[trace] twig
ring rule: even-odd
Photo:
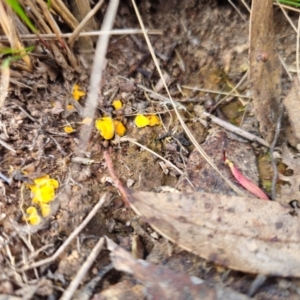
[[[248,75],[248,70],[243,76],[240,81],[236,84],[232,90],[215,105],[213,109],[215,108],[228,98],[230,96],[237,91],[237,95],[236,97],[240,98],[239,94],[237,90],[247,77]],[[243,104],[241,105],[245,105],[244,101],[243,101],[240,99],[238,100]]]
[[[208,89],[195,87],[184,85],[180,86],[183,88],[194,90],[201,91],[203,92],[215,94],[222,95],[237,97],[249,99],[251,99],[252,98],[246,95],[242,95],[233,93],[233,91],[228,92],[224,92],[215,90]]]
[[[160,100],[164,102],[162,103],[160,104],[162,105],[168,104],[172,104],[172,103],[169,98],[166,97],[144,86],[140,84],[137,84],[136,86],[145,91],[149,93],[151,98],[155,98]],[[187,110],[186,107],[179,103],[173,99],[174,102],[178,109],[182,109],[186,111]]]
[[[16,150],[15,150],[8,144],[1,139],[0,140],[0,144],[4,147],[13,152],[16,153]]]
[[[246,2],[245,0],[241,0],[241,1],[245,7],[248,11],[250,14],[251,12],[251,10],[249,6]]]
[[[123,201],[125,205],[125,206],[130,207],[130,202],[127,195],[126,191],[123,185],[117,176],[114,170],[113,166],[109,153],[106,151],[104,151],[104,156],[108,170],[116,186],[120,192],[122,196]]]
[[[102,237],[97,243],[82,266],[78,271],[76,275],[68,287],[65,291],[60,299],[61,300],[67,300],[71,299],[74,293],[83,279],[86,274],[102,249],[103,247],[104,242],[104,238]]]
[[[85,118],[89,118],[93,121],[98,102],[98,93],[102,78],[102,72],[104,68],[106,61],[106,56],[110,35],[108,33],[104,35],[99,36],[97,44],[91,76],[90,80],[89,91],[86,102],[84,113]],[[108,32],[112,29],[117,10],[119,4],[119,0],[110,0],[102,25],[102,30]],[[82,155],[81,153],[86,151],[87,145],[93,128],[92,123],[83,125],[80,131],[80,139],[78,147],[78,156]]]
[[[214,123],[225,129],[230,131],[234,133],[251,141],[257,142],[264,146],[269,148],[270,146],[268,142],[261,138],[242,129],[217,117],[214,116],[206,112],[203,112],[203,115],[209,118]]]
[[[291,74],[290,71],[293,72],[290,70],[289,69],[281,56],[281,55],[278,54],[279,60],[280,60],[283,67],[289,77],[289,78],[292,82],[293,78]]]
[[[206,153],[197,141],[188,128],[182,118],[171,95],[163,76],[162,71],[160,67],[157,59],[155,55],[153,47],[147,34],[145,31],[145,27],[138,9],[134,0],[132,0],[132,3],[139,22],[141,27],[144,32],[144,36],[146,41],[153,60],[157,70],[161,78],[169,98],[170,99],[177,117],[182,127],[189,138],[199,152],[205,159],[208,163],[215,171],[227,184],[230,187],[240,196],[245,196],[245,193],[232,183],[229,179],[224,176],[218,168],[213,162],[212,160]]]
[[[227,1],[231,4],[231,5],[237,12],[241,17],[243,20],[243,21],[247,22],[246,18],[245,17],[234,3],[230,0]]]
[[[138,34],[142,34],[143,32],[142,30],[136,29],[116,29],[112,30],[107,30],[93,31],[83,32],[79,33],[78,37],[90,36],[111,35],[117,35]],[[57,39],[57,35],[55,34],[40,34],[38,38],[35,34],[23,34],[19,35],[19,36],[21,40],[39,40],[41,36],[44,40],[48,40]],[[162,30],[154,30],[146,29],[147,33],[150,35],[161,35],[163,34]],[[63,38],[67,38],[71,37],[73,33],[63,33],[58,35]],[[0,35],[0,41],[8,41],[8,39],[6,36]]]
[[[273,154],[277,141],[280,131],[282,118],[284,113],[284,108],[283,104],[281,104],[280,109],[280,113],[277,121],[275,133],[274,138],[270,147],[270,153],[273,171],[272,185],[271,194],[272,200],[276,200],[276,183],[278,175],[278,171],[275,159]]]
[[[16,107],[28,117],[31,121],[36,122],[37,120],[31,116],[28,112],[19,105],[15,103],[12,103],[12,106]]]
[[[273,3],[273,5],[279,6],[283,8],[285,8],[289,10],[295,11],[299,13],[300,11],[300,9],[287,5],[286,5],[279,3]]]
[[[74,300],[77,299],[89,299],[93,296],[93,292],[95,288],[103,278],[109,271],[113,269],[113,266],[111,262],[110,264],[104,267],[99,271],[97,276],[93,278],[93,279],[80,289],[80,291],[76,292],[76,297],[74,297]]]
[[[85,227],[95,215],[97,212],[102,206],[106,200],[106,195],[108,194],[104,194],[93,208],[88,215],[84,220],[70,235],[55,253],[50,257],[36,262],[31,264],[31,265],[24,266],[18,270],[17,271],[21,272],[42,266],[42,265],[50,263],[58,258],[58,257],[66,248],[71,242]]]
[[[56,146],[57,148],[63,156],[67,156],[67,153],[63,150],[61,146],[56,140],[53,136],[49,135],[49,137]]]

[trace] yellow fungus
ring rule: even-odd
[[[126,129],[122,122],[117,120],[114,120],[114,125],[116,134],[121,137],[125,135],[126,131]]]
[[[113,119],[110,117],[104,117],[100,119],[97,119],[95,122],[95,126],[98,130],[99,131],[101,136],[105,139],[108,140],[113,138],[115,129],[114,130],[114,126]]]
[[[32,206],[31,206],[27,208],[26,212],[28,215],[29,216],[24,216],[24,218],[23,219],[27,221],[32,225],[36,225],[40,223],[41,219],[41,217],[39,216],[36,208]]]
[[[49,175],[45,175],[45,176],[38,178],[34,179],[34,184],[27,184],[27,185],[31,190],[33,194],[33,197],[32,202],[37,203],[48,203],[54,200],[55,196],[55,189],[57,189],[59,185],[58,181],[49,177]]]
[[[155,115],[149,115],[151,116],[147,116],[147,117],[149,121],[149,126],[161,125],[160,124],[160,119]]]
[[[86,93],[85,92],[81,90],[79,85],[75,84],[73,87],[73,89],[72,94],[74,99],[78,101],[80,98],[81,97],[86,95]]]
[[[70,111],[74,109],[74,106],[69,104],[68,106],[67,104],[67,110]]]
[[[112,102],[112,106],[113,106],[115,110],[118,110],[122,108],[123,106],[123,102],[122,104],[121,100],[115,100]]]
[[[142,115],[137,115],[134,122],[135,122],[135,124],[138,128],[142,128],[145,127],[150,124],[150,122],[148,118],[146,116]]]
[[[65,126],[64,129],[65,133],[69,133],[67,134],[72,133],[76,130],[72,127],[70,126]]]

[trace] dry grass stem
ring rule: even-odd
[[[272,185],[271,192],[272,200],[276,200],[276,185],[278,177],[278,171],[276,161],[273,154],[279,135],[281,127],[282,119],[284,112],[284,108],[283,104],[281,104],[280,109],[280,113],[277,121],[276,128],[273,141],[270,147],[270,155],[272,164],[273,172]]]
[[[286,9],[298,12],[299,14],[300,10],[300,9],[296,8],[292,6],[282,4],[278,2],[277,3],[275,2],[274,1],[273,5],[279,6],[285,9]]]
[[[166,97],[144,86],[139,84],[136,85],[136,86],[148,93],[150,94],[149,96],[154,99],[157,99],[163,101],[161,104],[161,105],[172,104],[172,103],[169,98]],[[186,107],[174,100],[173,100],[177,108],[180,109],[186,110]]]
[[[104,239],[103,237],[99,239],[99,240],[80,269],[79,270],[76,275],[71,282],[69,286],[65,291],[60,299],[61,300],[67,300],[72,299],[72,297],[86,274],[102,249],[104,244]]]
[[[45,2],[41,0],[36,0],[40,7],[42,11],[41,14],[45,19],[51,28],[52,32],[53,31],[61,45],[64,45],[64,43],[61,38],[60,35],[61,32],[59,27],[55,21],[54,20],[47,6],[46,2]],[[49,31],[48,33],[50,33]]]
[[[82,231],[95,215],[105,202],[108,194],[104,194],[93,208],[88,215],[84,220],[70,235],[64,242],[56,252],[50,257],[36,262],[29,265],[26,265],[19,269],[18,271],[22,272],[28,270],[39,267],[46,264],[50,263],[57,259],[58,257],[66,248],[77,235]]]
[[[239,100],[242,104],[244,106],[248,103],[244,101],[243,101],[241,97],[239,97],[239,94],[237,89],[241,86],[242,83],[246,80],[249,73],[248,70],[243,76],[241,79],[228,94],[229,95],[227,95],[220,100],[216,105],[217,106],[227,99],[234,93],[236,92],[238,96],[237,96]]]
[[[293,70],[289,68],[288,68],[286,64],[281,56],[282,55],[278,55],[280,61],[284,69],[289,77],[289,78],[292,82],[293,78],[291,74],[292,71],[293,73]]]
[[[77,35],[80,36],[78,37],[108,35],[106,34],[113,35],[118,35],[139,34],[143,34],[143,31],[139,29],[115,29],[113,30],[106,30],[82,32]],[[21,40],[39,40],[39,38],[43,38],[45,40],[53,40],[57,39],[57,35],[52,33],[48,33],[50,34],[41,34],[38,36],[34,34],[21,34],[20,37]],[[149,35],[161,35],[163,34],[162,30],[154,30],[148,29],[146,30]],[[71,37],[73,33],[62,33],[58,35],[62,38],[67,38]],[[0,41],[8,41],[8,37],[1,35],[0,37]]]
[[[278,0],[275,1],[278,3],[275,3],[279,6],[283,13],[286,18],[296,33],[297,33],[297,29],[293,22],[290,18],[285,10],[286,6],[285,6],[281,4],[280,4]]]
[[[235,4],[230,0],[227,1],[231,4],[231,5],[241,17],[246,23],[247,21],[247,19],[246,18]]]
[[[245,0],[241,0],[241,1],[246,9],[247,9],[249,13],[251,13],[251,9],[248,4],[248,2],[247,4]]]
[[[144,36],[146,41],[153,60],[157,70],[159,74],[162,79],[165,89],[174,108],[174,110],[185,132],[190,139],[194,146],[210,165],[228,185],[230,187],[235,191],[238,195],[243,196],[245,195],[244,192],[234,185],[229,179],[224,176],[216,166],[211,159],[202,148],[190,131],[181,117],[175,103],[172,98],[169,90],[165,81],[160,67],[153,48],[149,38],[145,30],[145,28],[141,17],[135,2],[136,1],[132,0],[133,6],[135,11],[141,27],[144,32]]]
[[[52,0],[51,3],[51,8],[53,8],[57,13],[68,25],[72,30],[76,30],[74,29],[78,26],[78,22],[76,19],[69,10],[63,2],[64,1],[58,0]]]
[[[183,85],[180,87],[192,90],[200,91],[202,92],[214,94],[221,95],[236,97],[248,99],[251,99],[251,96],[250,96],[239,94],[234,93],[234,91],[226,92],[214,90],[209,89],[201,88],[195,86],[195,87],[184,85]]]

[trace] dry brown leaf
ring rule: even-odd
[[[250,299],[245,295],[243,295],[228,288],[225,288],[217,285],[209,284],[203,280],[197,277],[191,277],[182,273],[173,271],[164,267],[154,265],[143,260],[134,260],[131,255],[108,238],[106,238],[108,248],[111,252],[110,256],[115,269],[132,274],[135,278],[143,283],[145,287],[144,292],[144,296],[148,299],[163,299],[180,300],[184,299],[215,300],[219,299],[236,300],[243,300]]]
[[[254,107],[256,111],[256,116],[260,124],[260,131],[264,138],[270,143],[272,142],[274,136],[275,128],[279,113],[279,100],[281,93],[280,80],[281,82],[281,65],[276,51],[275,42],[275,37],[273,19],[273,0],[268,0],[264,1],[258,0],[253,0],[252,2],[250,26],[250,50],[249,54],[250,68],[250,77],[253,100]]]
[[[284,105],[288,114],[291,126],[294,134],[299,141],[300,139],[300,118],[299,120],[300,112],[300,101],[299,103],[300,95],[300,91],[299,82],[298,78],[295,78],[293,84],[293,85],[289,93],[284,100]]]
[[[150,225],[162,235],[183,248],[216,263],[233,269],[251,273],[280,276],[300,277],[300,254],[299,250],[300,236],[299,217],[291,215],[292,208],[275,202],[256,199],[206,193],[195,193],[179,194],[175,193],[165,194],[159,194],[143,192],[128,191],[128,198],[134,211],[138,214],[146,218]]]

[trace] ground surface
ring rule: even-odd
[[[0,185],[1,198],[0,207],[1,236],[0,269],[0,294],[13,294],[25,299],[59,298],[87,257],[99,237],[106,235],[128,250],[132,239],[137,239],[139,258],[206,280],[211,283],[218,283],[244,294],[251,293],[251,287],[255,292],[254,299],[300,299],[300,282],[294,279],[267,278],[262,285],[254,283],[255,276],[219,267],[173,245],[156,233],[130,210],[125,208],[120,197],[111,182],[103,156],[103,150],[108,149],[117,174],[125,186],[142,191],[159,191],[163,185],[189,192],[191,187],[185,178],[172,168],[162,164],[160,159],[131,142],[122,142],[117,138],[109,142],[103,140],[95,128],[90,141],[86,157],[93,160],[91,166],[72,162],[77,145],[81,119],[80,110],[84,105],[84,96],[79,102],[80,106],[70,112],[65,109],[71,102],[73,85],[77,82],[83,90],[87,90],[89,81],[89,71],[80,66],[79,72],[58,68],[41,56],[36,61],[35,72],[30,74],[15,66],[12,75],[11,88],[1,119],[1,136],[16,152],[0,146],[1,161],[0,172],[15,179],[10,184],[4,183]],[[201,3],[190,1],[141,2],[139,6],[146,28],[163,29],[163,36],[152,36],[151,40],[160,60],[161,69],[168,75],[169,86],[172,96],[183,105],[181,115],[199,143],[205,142],[204,147],[220,167],[225,169],[222,159],[224,143],[228,158],[235,158],[240,169],[256,182],[260,179],[257,167],[257,158],[267,152],[257,144],[232,139],[212,124],[210,132],[200,120],[200,114],[206,105],[211,106],[210,101],[217,101],[219,96],[181,87],[189,86],[226,92],[239,82],[247,70],[249,24],[229,4]],[[108,114],[122,121],[127,129],[126,136],[136,139],[139,143],[160,154],[188,174],[196,189],[225,194],[229,193],[212,174],[200,172],[196,165],[203,164],[184,134],[171,106],[164,106],[137,85],[152,89],[160,80],[141,35],[111,38],[102,84],[99,90],[98,118]],[[129,275],[113,270],[109,271],[93,290],[87,286],[109,262],[108,251],[102,251],[83,281],[82,290],[98,299],[141,299],[141,287]],[[43,220],[39,225],[28,227],[22,219],[24,210],[31,205],[30,190],[21,184],[47,173],[60,182],[56,200],[51,205],[51,215]],[[105,192],[111,193],[111,197],[78,237],[55,261],[40,268],[35,272],[31,270],[23,273],[13,272],[14,268],[50,256],[82,221]],[[279,50],[289,67],[293,68],[295,53],[295,35],[277,8],[275,14]],[[244,114],[243,104],[238,99],[229,97],[214,113],[229,121],[239,124]],[[131,5],[122,3],[119,9],[115,27],[139,27]],[[136,113],[158,113],[164,125],[138,128],[133,123]],[[257,132],[257,124],[250,104],[243,124],[248,124],[247,131]],[[125,105],[121,112],[113,111],[111,104],[113,99],[121,99]],[[247,95],[249,86],[246,80],[239,88],[239,94]],[[78,131],[71,134],[64,133],[63,126],[70,124]],[[248,13],[242,8],[243,15],[248,19]],[[160,89],[160,93],[165,95],[164,89]],[[289,89],[288,82],[283,88]]]

